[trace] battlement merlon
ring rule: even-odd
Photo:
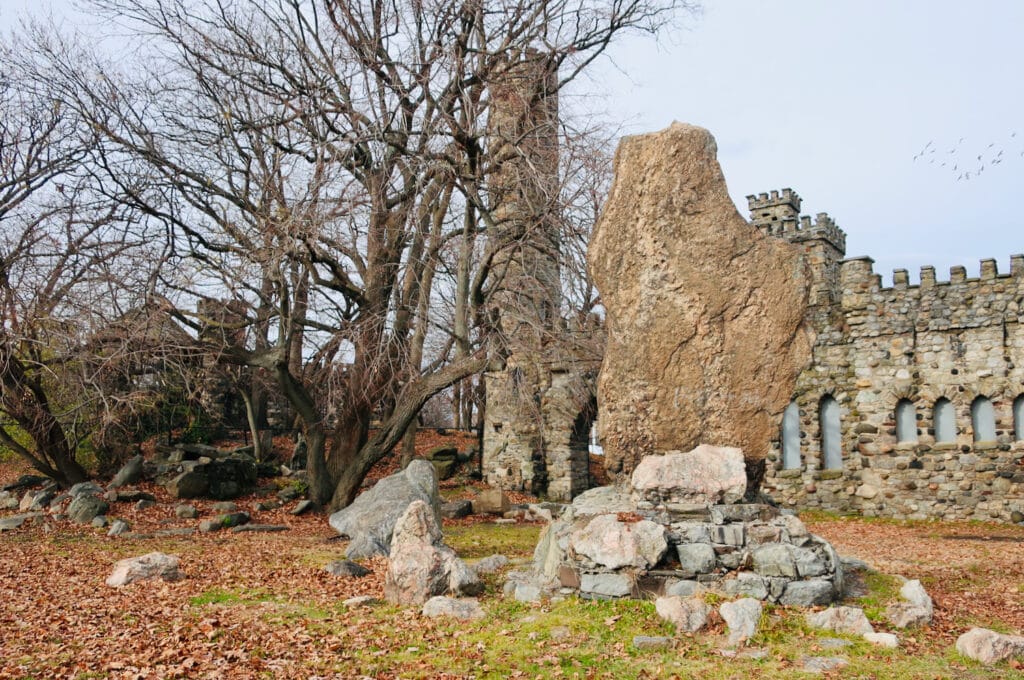
[[[938,285],[956,285],[960,284],[978,286],[999,280],[1016,279],[1024,279],[1024,254],[1015,254],[1010,256],[1010,272],[1000,274],[996,260],[991,258],[980,260],[979,277],[968,277],[966,267],[962,265],[950,266],[948,280],[937,279],[935,266],[925,265],[920,267],[920,284],[910,284],[908,269],[898,268],[893,270],[893,284],[891,288],[881,286],[881,276],[873,271],[874,260],[866,256],[847,258],[840,263],[842,275],[846,283],[874,283],[874,288],[881,290],[894,290],[928,288]]]
[[[751,215],[751,221],[756,224],[775,221],[789,217],[796,217],[800,212],[802,201],[798,194],[790,188],[785,188],[781,190],[773,190],[769,193],[763,193],[747,196],[748,205]]]

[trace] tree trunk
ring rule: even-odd
[[[392,414],[371,437],[349,456],[347,450],[343,467],[338,469],[338,480],[331,503],[331,511],[345,507],[353,501],[363,480],[373,465],[391,451],[401,440],[409,425],[429,398],[457,381],[482,370],[487,362],[485,355],[466,357],[462,362],[450,364],[437,372],[421,376],[408,384],[396,400]]]

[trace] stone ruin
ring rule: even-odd
[[[738,449],[702,445],[689,452],[673,452],[643,458],[626,485],[594,488],[577,497],[543,533],[536,548],[531,571],[512,573],[505,589],[520,600],[538,599],[543,594],[577,594],[583,598],[604,599],[695,595],[708,590],[787,605],[804,606],[827,604],[842,597],[843,588],[842,568],[836,551],[824,540],[810,533],[796,515],[765,503],[742,503],[747,490],[743,453]]]
[[[714,140],[705,130],[676,124],[663,132],[625,140],[616,160],[617,182],[591,243],[590,264],[609,312],[602,382],[614,381],[615,389],[600,388],[599,408],[587,415],[598,422],[610,472],[625,476],[646,453],[710,443],[741,447],[751,460],[763,461],[764,490],[786,507],[910,519],[943,519],[1024,522],[1024,255],[1010,255],[1009,271],[1001,271],[994,259],[982,260],[977,278],[956,265],[944,281],[932,266],[922,267],[916,283],[905,269],[894,270],[891,285],[884,285],[870,257],[846,257],[846,235],[828,214],[801,215],[802,198],[790,188],[748,196],[749,224],[735,212],[714,156]],[[499,405],[484,428],[484,474],[490,484],[519,489],[540,460],[561,459],[551,442],[582,442],[579,419],[546,419],[536,447],[522,447],[524,419],[501,409],[501,390],[495,390]],[[551,462],[546,467],[545,487],[579,493],[581,477]],[[564,459],[581,463],[587,451],[577,444]],[[510,377],[507,371],[489,378],[496,384]],[[542,392],[536,403],[549,404]]]

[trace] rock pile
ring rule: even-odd
[[[511,574],[508,589],[520,599],[532,599],[545,592],[578,592],[581,597],[602,599],[645,596],[688,596],[705,589],[787,605],[806,606],[828,604],[841,596],[843,585],[839,556],[828,542],[811,534],[797,517],[766,504],[734,503],[744,495],[743,454],[739,449],[702,446],[688,453],[677,452],[645,458],[637,467],[627,488],[601,487],[582,494],[543,533],[535,550],[533,570]]]

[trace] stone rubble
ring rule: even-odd
[[[434,516],[435,524],[440,525],[440,507],[437,477],[433,465],[421,459],[411,461],[405,469],[378,481],[372,488],[362,493],[347,507],[331,515],[329,519],[330,526],[341,535],[351,539],[345,555],[350,559],[362,559],[376,555],[388,555],[396,522],[413,502],[420,501],[425,503]]]
[[[476,574],[459,559],[451,548],[445,545],[434,511],[423,500],[414,500],[407,508],[395,524],[384,588],[386,601],[399,605],[419,605],[436,595],[478,595],[484,588]]]

